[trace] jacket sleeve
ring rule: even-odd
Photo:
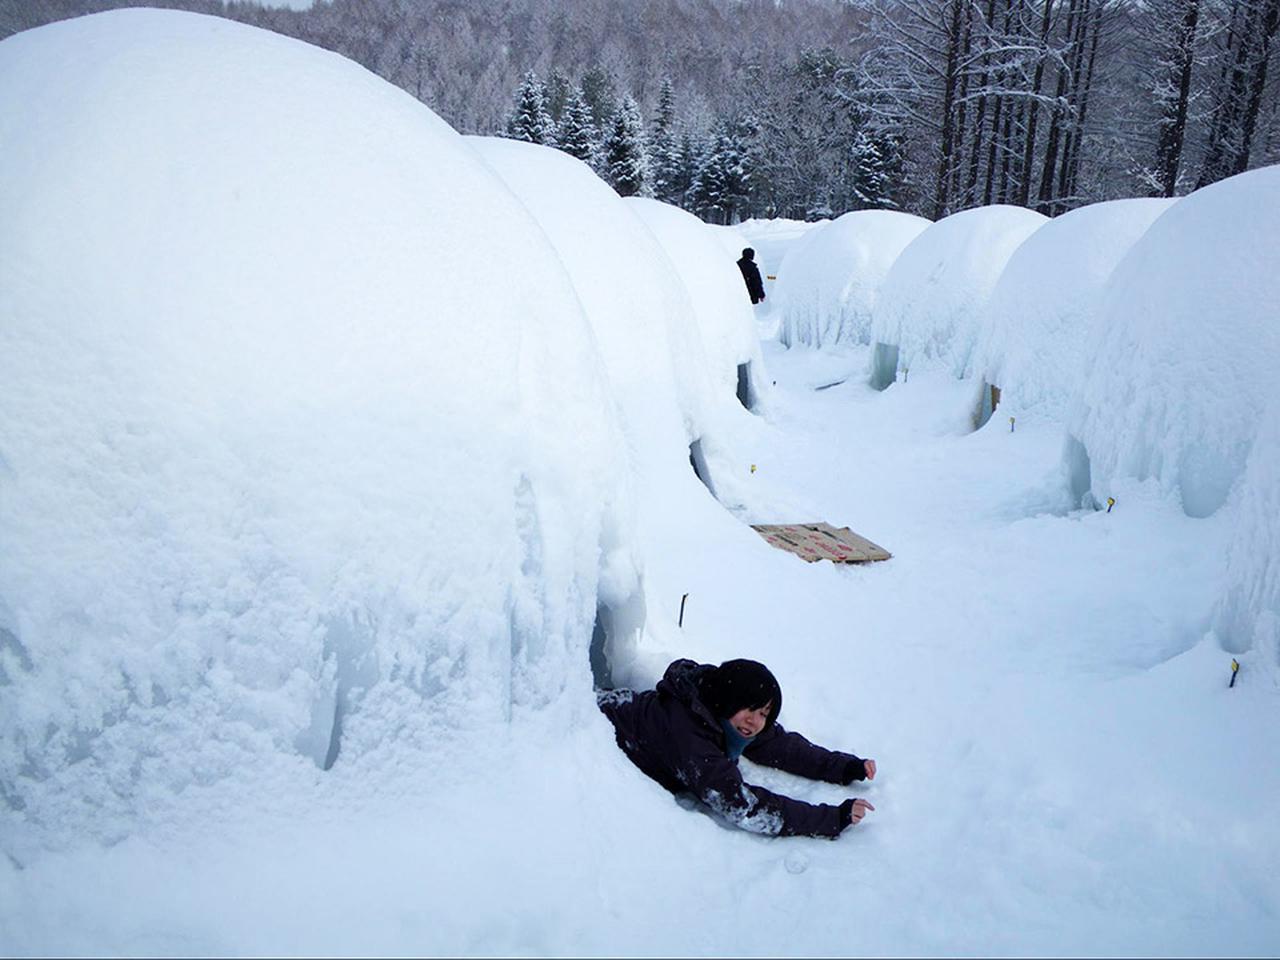
[[[865,778],[865,767],[862,759],[853,754],[829,750],[814,744],[798,733],[792,732],[775,723],[770,729],[761,733],[744,750],[744,755],[753,762],[811,779],[844,785]]]
[[[812,804],[777,794],[743,781],[738,766],[708,741],[708,749],[699,749],[686,757],[676,773],[687,788],[718,815],[742,829],[770,836],[810,836],[834,839],[849,825],[848,800],[845,805]]]

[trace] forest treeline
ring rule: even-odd
[[[1134,195],[1172,196],[1280,158],[1280,70],[1276,63],[1280,0],[589,0],[323,0],[307,11],[215,0],[0,0],[0,37],[58,19],[123,6],[160,6],[221,15],[292,36],[346,55],[423,101],[461,132],[512,136],[556,146],[589,162],[622,193],[657,196],[716,222],[779,216],[811,219],[863,208],[896,208],[934,218],[989,202],[1017,203],[1053,215],[1088,202]]]

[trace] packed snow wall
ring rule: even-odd
[[[982,335],[988,298],[1015,249],[1048,220],[1044,216],[1021,207],[993,205],[956,213],[929,226],[905,247],[893,264],[881,288],[871,330],[871,341],[876,344],[871,380],[881,390],[893,381],[898,370],[926,364],[942,366],[960,379],[972,373],[972,354]]]
[[[536,222],[455,132],[414,99],[340,56],[219,18],[128,9],[54,24],[0,41],[0,463],[0,820],[8,849],[36,835],[100,835],[186,789],[268,769],[342,766],[383,750],[409,749],[446,769],[489,724],[592,693],[587,654],[599,596],[635,593],[628,454],[605,373],[573,286]]]
[[[1071,396],[1084,375],[1086,359],[1100,336],[1098,313],[1104,285],[1121,259],[1173,200],[1142,198],[1111,201],[1085,206],[1056,217],[1036,230],[1013,252],[999,278],[987,307],[988,320],[977,353],[976,370],[986,383],[1000,389],[1000,407],[1015,415],[1031,414],[1056,421],[1065,421]]]
[[[1233,177],[1197,191],[1177,202],[1156,220],[1116,268],[1103,294],[1098,337],[1068,422],[1077,458],[1087,452],[1093,492],[1099,500],[1109,495],[1117,479],[1155,480],[1167,491],[1176,491],[1188,516],[1206,517],[1221,507],[1244,472],[1260,420],[1275,396],[1280,357],[1280,324],[1276,324],[1275,305],[1280,302],[1280,167],[1268,167]]]
[[[878,210],[851,212],[809,231],[790,248],[779,271],[775,309],[781,313],[780,340],[786,346],[801,344],[816,348],[841,344],[868,344],[872,320],[880,289],[894,261],[908,244],[931,224],[928,220],[905,213]]]

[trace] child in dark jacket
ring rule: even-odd
[[[820,747],[777,723],[783,697],[775,677],[764,665],[750,660],[729,660],[717,667],[683,659],[672,662],[654,691],[611,690],[599,693],[600,708],[614,725],[619,746],[642,771],[674,793],[691,793],[718,815],[745,829],[768,835],[834,837],[875,808],[865,800],[849,798],[838,806],[802,802],[743,782],[737,763],[740,754],[760,764],[809,778],[843,785],[875,777],[876,761]]]

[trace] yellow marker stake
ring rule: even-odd
[[[757,465],[753,463],[753,464],[750,465],[750,471],[753,475],[757,470]]]
[[[1108,504],[1107,513],[1110,513],[1112,509],[1116,502],[1115,498],[1111,497],[1108,497],[1107,502]]]
[[[1010,424],[1010,433],[1014,432],[1015,428],[1015,417],[1010,416],[1009,420]]]
[[[1229,688],[1234,687],[1237,675],[1241,666],[1234,657],[1232,660],[1232,673],[1231,680],[1229,684]]]

